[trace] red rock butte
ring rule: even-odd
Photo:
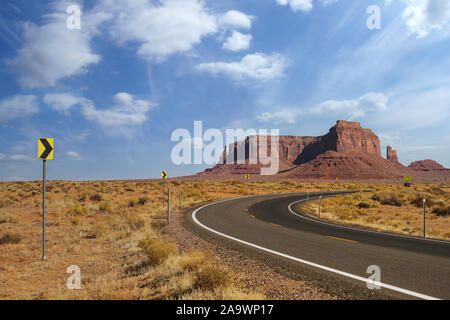
[[[279,172],[272,178],[301,179],[355,179],[395,179],[403,176],[423,174],[430,171],[427,165],[416,165],[407,167],[398,162],[397,151],[388,146],[386,159],[381,156],[380,141],[378,137],[372,130],[362,128],[359,122],[354,122],[339,120],[325,135],[316,137],[308,136],[279,136],[278,152],[279,156]],[[267,153],[270,157],[271,136],[252,136],[229,145],[222,154],[222,163],[200,173],[197,175],[221,178],[231,178],[236,175],[242,175],[248,173],[258,176],[262,167],[268,167],[268,165],[250,164],[249,158],[250,150],[255,150],[257,155],[262,144],[267,142]],[[241,160],[242,164],[238,164],[238,149],[245,155]],[[450,171],[441,166],[444,170],[435,170],[432,172],[446,173]],[[234,158],[230,155],[229,150],[234,150]]]

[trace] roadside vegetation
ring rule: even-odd
[[[364,192],[331,198],[323,199],[321,205],[321,218],[336,222],[350,225],[367,227],[372,229],[416,236],[423,236],[423,199],[426,199],[426,237],[450,240],[450,184],[418,185],[408,188],[401,185],[385,185],[365,186],[371,192]],[[318,216],[318,200],[298,205],[298,210],[311,215]]]

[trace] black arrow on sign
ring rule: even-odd
[[[48,143],[47,139],[41,138],[40,137],[40,141],[46,149],[45,150],[40,156],[40,159],[46,159],[53,150],[52,146]]]

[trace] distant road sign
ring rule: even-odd
[[[412,180],[412,177],[410,176],[404,176],[404,181],[409,182],[413,181]]]
[[[249,180],[250,179],[250,175],[248,174],[246,174],[245,177],[246,180]]]
[[[167,172],[166,171],[162,171],[161,173],[161,177],[162,179],[166,179],[167,177]]]
[[[339,182],[340,180],[340,178],[338,176],[336,179],[336,182]]]
[[[54,158],[54,138],[39,138],[38,141],[38,156],[39,160],[53,160]]]

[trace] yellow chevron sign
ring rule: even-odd
[[[161,173],[161,177],[162,179],[166,179],[167,177],[167,172],[166,171],[162,171]]]
[[[54,158],[54,138],[39,138],[38,141],[38,156],[39,160],[53,160]]]
[[[250,175],[248,174],[246,174],[245,177],[246,180],[249,180],[250,179]]]

